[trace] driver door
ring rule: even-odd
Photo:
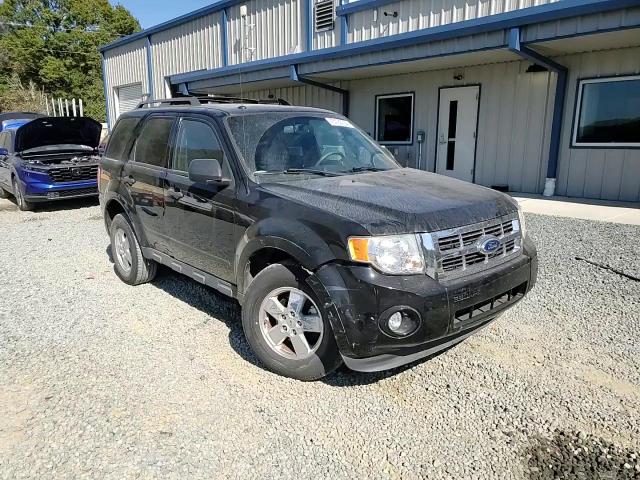
[[[233,280],[233,268],[236,242],[234,236],[236,190],[229,159],[220,140],[217,128],[207,117],[184,117],[180,118],[176,137],[172,150],[169,169],[165,181],[165,203],[166,207],[165,220],[171,231],[171,250],[174,257],[180,261],[225,280]],[[190,162],[196,159],[215,159],[220,162],[224,176],[232,180],[231,184],[223,187],[212,184],[197,184],[190,179],[188,173]]]

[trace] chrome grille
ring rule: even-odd
[[[447,280],[478,272],[493,267],[510,259],[521,252],[521,239],[520,226],[517,213],[481,223],[433,233],[423,234],[422,238],[426,257],[435,255],[436,272],[434,272],[438,279]],[[480,248],[480,244],[484,238],[495,238],[501,242],[499,247],[495,252],[486,253]]]

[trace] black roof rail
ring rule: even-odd
[[[139,103],[136,108],[140,109],[147,107],[152,108],[155,106],[178,106],[182,105],[197,106],[205,104],[233,104],[237,103],[260,104],[285,105],[291,105],[285,100],[280,98],[266,99],[254,99],[238,97],[222,96],[203,96],[199,97],[191,96],[179,97],[168,99],[145,100]]]
[[[162,106],[187,105],[196,106],[201,105],[200,101],[195,97],[176,97],[178,98],[167,99],[147,100],[139,103],[136,108],[143,108],[146,106],[155,106],[153,105]]]

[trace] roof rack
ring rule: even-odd
[[[288,102],[281,98],[275,99],[252,99],[239,97],[223,96],[207,96],[197,97],[193,96],[189,97],[186,96],[167,99],[146,100],[139,103],[136,108],[140,109],[146,107],[150,108],[164,106],[179,106],[183,105],[196,106],[207,104],[233,104],[238,103],[257,104],[290,105]]]

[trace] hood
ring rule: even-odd
[[[316,208],[333,213],[359,224],[373,235],[431,232],[472,224],[515,212],[517,208],[514,200],[502,193],[483,187],[444,176],[413,169],[403,169],[335,177],[323,177],[276,184],[262,184],[263,189],[271,193]]]
[[[16,130],[15,151],[20,152],[32,149],[56,145],[82,145],[94,148],[98,146],[102,129],[101,123],[87,117],[44,117],[33,120]]]

